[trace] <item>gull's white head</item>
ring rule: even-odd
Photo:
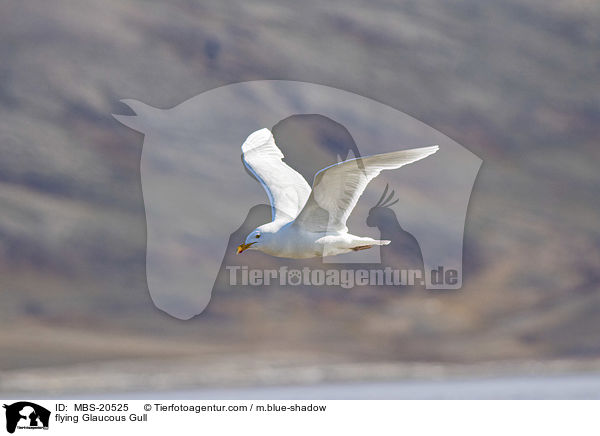
[[[274,232],[269,229],[269,223],[258,227],[251,232],[246,238],[245,243],[241,244],[237,247],[237,255],[248,249],[261,250],[272,242]]]

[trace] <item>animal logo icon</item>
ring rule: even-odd
[[[21,401],[8,405],[4,404],[6,419],[6,429],[8,433],[14,433],[17,428],[22,429],[48,429],[50,416],[51,412],[47,409],[35,403],[25,401]]]

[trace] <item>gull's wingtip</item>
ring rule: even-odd
[[[260,129],[252,133],[251,135],[257,134],[270,135],[272,134],[270,130],[269,129],[265,127],[265,128]]]
[[[435,153],[439,150],[439,145],[433,145],[431,146],[423,147],[401,151],[397,153],[402,162],[402,165],[415,162],[425,158]]]
[[[262,128],[250,134],[247,138],[242,145],[242,151],[247,152],[264,144],[271,140],[273,137],[272,132],[267,128]]]
[[[415,149],[415,151],[419,152],[419,153],[422,159],[423,158],[429,156],[436,153],[439,149],[439,145],[433,145],[431,146],[423,147],[419,149]]]

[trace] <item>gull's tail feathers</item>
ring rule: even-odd
[[[373,245],[382,246],[388,245],[392,242],[389,240],[372,240],[374,241],[369,241],[369,244]]]

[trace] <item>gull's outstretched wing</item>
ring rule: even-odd
[[[284,156],[275,143],[272,133],[265,128],[251,134],[242,145],[243,161],[247,168],[252,172],[262,185],[268,195],[272,210],[272,219],[290,221],[294,219],[303,208],[312,190],[303,176],[283,162]]]
[[[364,157],[341,162],[325,168],[316,173],[313,183],[313,190],[306,204],[296,219],[294,224],[308,231],[319,232],[347,231],[346,222],[349,216],[369,182],[383,170],[396,169],[424,158],[436,152],[439,146],[432,146]]]

